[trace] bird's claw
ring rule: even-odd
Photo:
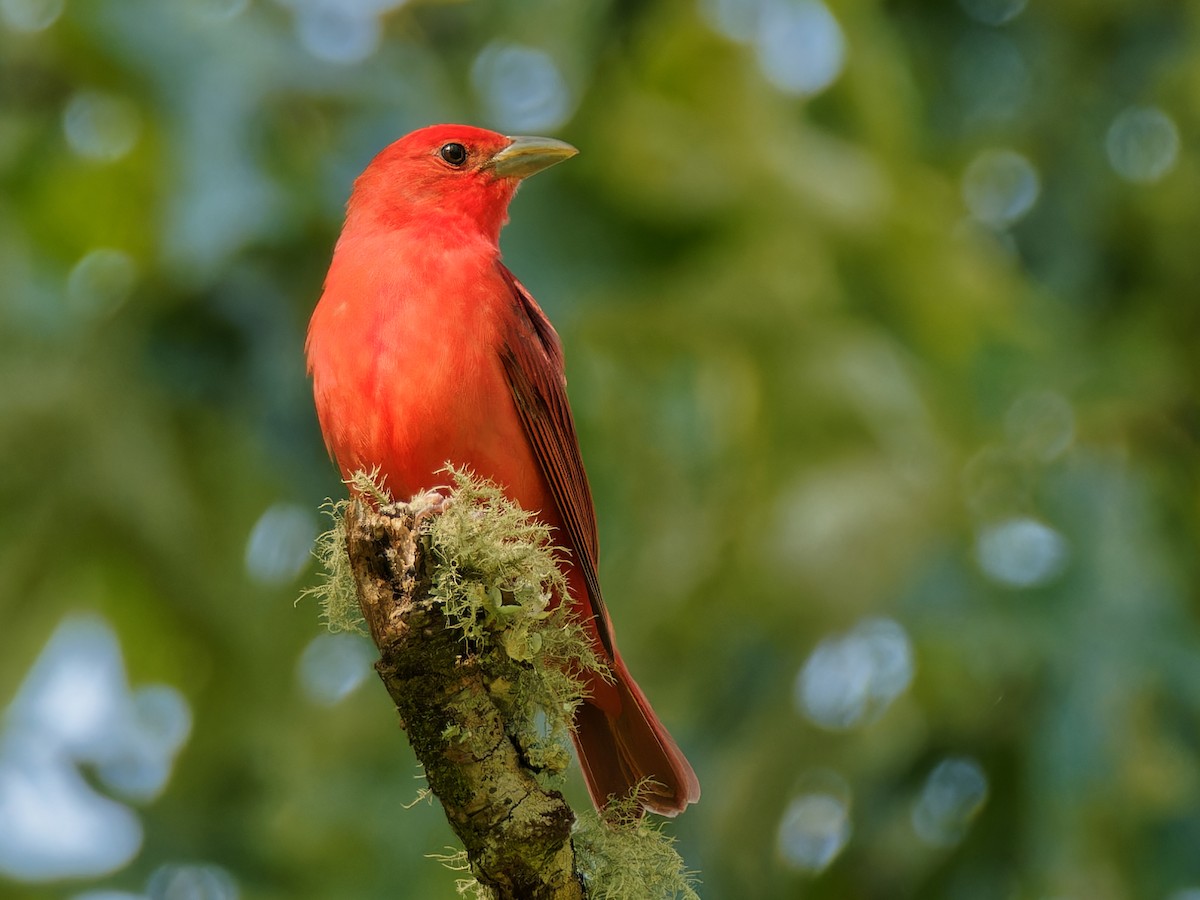
[[[414,512],[415,526],[419,530],[426,520],[442,513],[455,501],[448,495],[436,489],[417,494],[410,500],[408,505]]]

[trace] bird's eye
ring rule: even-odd
[[[456,167],[462,166],[466,162],[468,154],[467,150],[461,143],[454,142],[445,144],[441,147],[439,153],[443,160]]]

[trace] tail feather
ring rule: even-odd
[[[685,757],[654,713],[649,703],[618,656],[614,661],[613,672],[619,704],[605,703],[606,707],[617,707],[615,713],[590,703],[581,704],[575,716],[573,737],[590,795],[597,808],[602,809],[611,800],[635,796],[643,807],[660,815],[675,816],[700,797],[699,781]]]

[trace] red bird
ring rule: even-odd
[[[578,153],[571,145],[542,137],[509,137],[469,126],[439,125],[415,131],[384,149],[356,180],[322,294],[310,321],[306,350],[320,425],[329,449],[345,477],[377,466],[393,496],[407,498],[438,483],[438,472],[448,461],[497,482],[511,499],[555,530],[555,540],[569,551],[566,568],[571,604],[614,674],[613,684],[595,678],[574,720],[573,737],[593,802],[600,808],[612,798],[630,798],[641,781],[638,802],[653,812],[674,816],[700,797],[699,783],[690,765],[656,716],[619,655],[597,577],[598,545],[593,504],[566,395],[563,354],[557,333],[532,297],[500,260],[499,235],[520,180]]]

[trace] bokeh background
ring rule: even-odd
[[[301,347],[353,177],[384,144],[421,124],[457,120],[573,141],[581,155],[524,186],[502,241],[507,260],[555,320],[567,348],[571,396],[601,518],[604,581],[626,658],[701,774],[703,802],[667,826],[709,898],[1200,899],[1200,6],[1175,0],[520,0],[450,3],[391,0],[0,0],[0,896],[78,900],[453,897],[455,876],[425,856],[454,843],[438,807],[413,802],[423,784],[360,637],[324,634],[313,603],[295,599],[317,577],[309,553],[323,499],[342,492],[315,427]]]

